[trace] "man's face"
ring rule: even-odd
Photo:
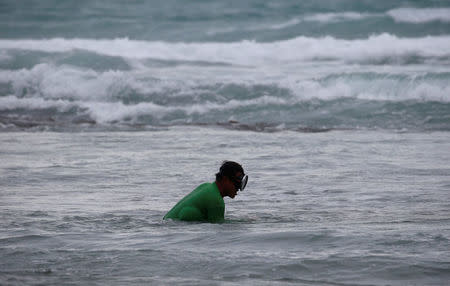
[[[237,195],[238,189],[236,186],[235,182],[240,180],[237,178],[240,178],[244,175],[240,172],[237,172],[234,177],[230,178],[227,177],[228,185],[227,195],[231,198],[233,198]]]

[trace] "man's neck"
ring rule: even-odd
[[[224,195],[224,187],[222,182],[218,182],[216,179],[215,183],[223,199]]]

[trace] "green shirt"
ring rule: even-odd
[[[186,221],[197,221],[220,222],[224,221],[224,215],[225,205],[216,183],[204,183],[183,198],[164,216],[164,219],[176,219]]]

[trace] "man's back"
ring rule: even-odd
[[[164,219],[176,219],[186,221],[197,221],[220,222],[224,220],[224,213],[225,207],[223,199],[216,184],[217,183],[204,183],[187,195],[174,206],[164,217]]]

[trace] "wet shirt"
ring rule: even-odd
[[[219,222],[224,221],[224,212],[225,208],[224,201],[220,193],[216,183],[204,183],[183,198],[164,216],[164,219],[176,219],[186,221],[196,221]]]

